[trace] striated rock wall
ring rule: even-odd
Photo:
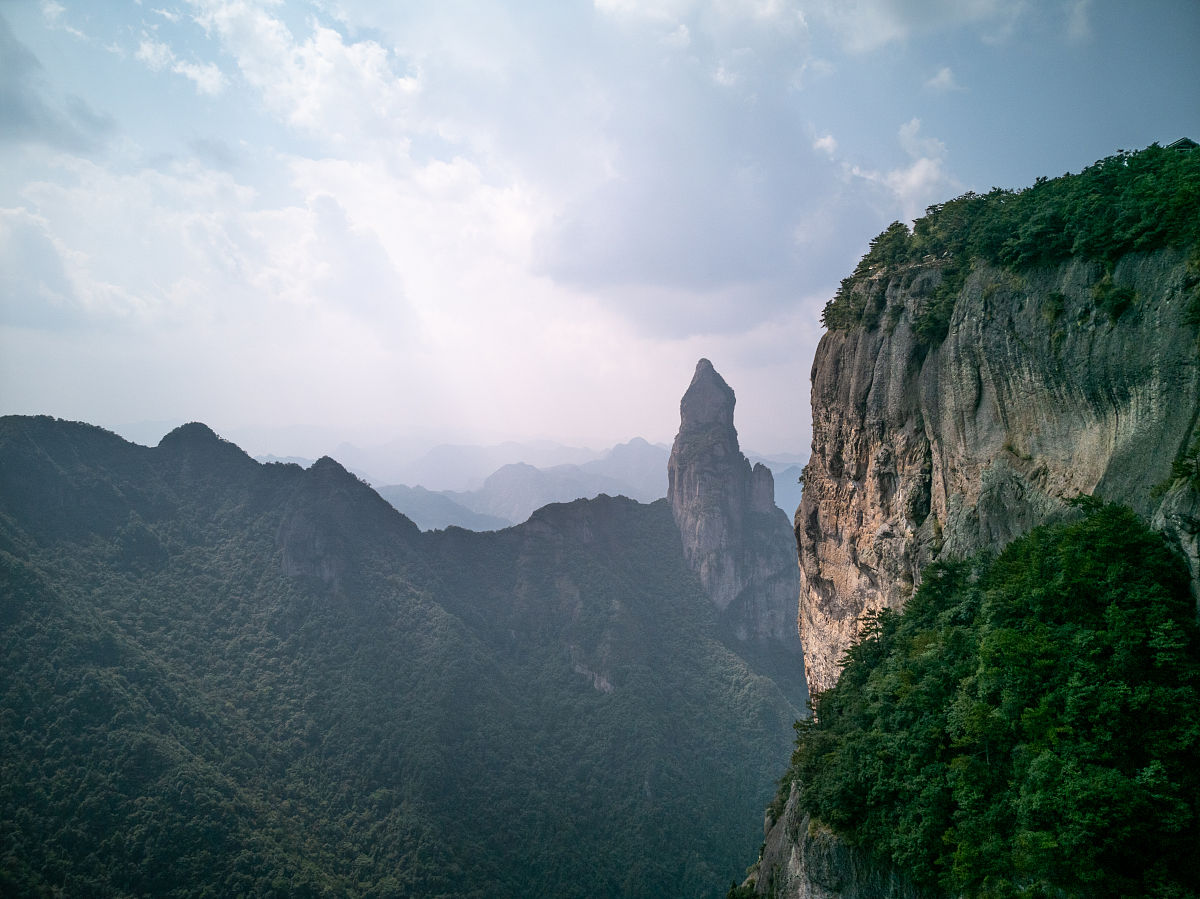
[[[733,422],[735,394],[707,359],[701,359],[681,403],[681,421],[668,464],[668,500],[681,534],[685,558],[738,640],[751,640],[799,659],[801,650],[796,627],[795,596],[799,588],[794,545],[784,513],[774,503],[773,475],[764,464],[752,466],[741,452]]]
[[[1184,550],[1195,578],[1199,572],[1200,499],[1186,484],[1163,489],[1170,482],[1172,462],[1194,444],[1200,407],[1200,355],[1189,306],[1196,287],[1180,252],[1162,251],[1124,256],[1112,271],[1112,284],[1135,291],[1133,303],[1116,318],[1097,307],[1093,291],[1104,275],[1099,264],[1076,261],[1020,273],[976,265],[957,297],[948,335],[938,347],[923,346],[913,325],[929,306],[943,275],[938,260],[886,272],[854,289],[871,292],[875,306],[861,327],[824,335],[812,368],[813,445],[795,526],[800,562],[799,622],[810,690],[825,690],[837,679],[839,658],[858,632],[864,612],[901,606],[919,582],[922,567],[942,556],[964,556],[984,548],[996,549],[1033,526],[1064,512],[1068,499],[1086,493],[1128,504],[1170,536]]]
[[[879,864],[863,851],[846,843],[800,809],[797,789],[793,786],[787,802],[778,820],[767,824],[761,856],[751,882],[757,894],[782,899],[924,899],[924,894],[892,867]]]

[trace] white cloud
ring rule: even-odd
[[[963,90],[962,86],[958,83],[954,74],[950,67],[943,66],[930,78],[925,83],[925,87],[936,92],[943,93],[958,91]]]
[[[134,56],[154,71],[159,71],[171,65],[175,59],[174,53],[168,45],[152,40],[144,35]]]
[[[218,38],[234,59],[246,80],[261,93],[268,105],[287,123],[315,135],[345,140],[381,132],[395,135],[410,118],[406,113],[412,96],[420,89],[416,75],[399,75],[393,69],[393,59],[386,49],[373,40],[345,41],[339,32],[314,22],[311,35],[297,41],[283,21],[270,15],[267,10],[246,0],[191,0],[199,23]]]
[[[601,13],[615,18],[633,21],[644,21],[674,24],[689,13],[695,5],[693,0],[594,0],[594,8]]]
[[[898,141],[910,159],[909,164],[881,172],[853,166],[848,169],[851,175],[882,186],[890,193],[906,221],[912,221],[919,217],[930,204],[942,200],[962,189],[959,183],[945,168],[946,147],[939,139],[920,135],[921,120],[914,118],[901,126],[898,132]]]
[[[917,33],[969,26],[979,29],[983,37],[990,40],[1010,33],[1015,21],[1025,13],[1026,3],[1022,0],[903,0],[861,0],[849,4],[841,0],[810,0],[811,15],[827,24],[840,37],[843,44],[854,53],[866,53],[890,43],[905,41]]]
[[[824,153],[832,159],[836,153],[838,145],[836,140],[833,135],[828,133],[815,139],[812,144],[813,149]]]
[[[945,155],[946,149],[944,143],[934,137],[924,137],[920,135],[921,124],[920,119],[914,117],[899,128],[898,135],[900,145],[910,157],[917,159],[923,157],[928,157],[941,160]]]
[[[198,93],[203,95],[214,96],[220,93],[226,85],[226,78],[217,65],[210,63],[193,63],[177,60],[173,66],[172,71],[183,76],[193,82]]]
[[[836,72],[833,64],[827,60],[817,57],[813,57],[803,61],[792,70],[788,83],[790,90],[801,91],[808,87],[810,83],[829,76]]]
[[[67,273],[63,258],[64,249],[51,233],[45,220],[23,208],[0,209],[0,322],[30,326],[57,327],[70,324],[81,311],[75,289]]]
[[[198,93],[203,95],[214,96],[220,93],[226,85],[226,77],[214,63],[195,63],[178,59],[173,51],[167,44],[153,40],[144,33],[134,57],[154,71],[160,71],[167,69],[192,81]]]
[[[736,86],[741,80],[741,75],[726,62],[722,62],[717,65],[712,77],[715,83],[723,87],[727,88]]]
[[[1092,0],[1076,0],[1069,6],[1066,32],[1068,40],[1073,43],[1082,43],[1091,39],[1092,33],[1090,16],[1092,4]]]
[[[727,21],[746,21],[790,33],[806,30],[807,23],[800,4],[794,0],[712,0],[711,7],[719,17]]]
[[[680,23],[674,30],[661,39],[663,44],[678,49],[686,49],[691,43],[691,39],[690,32],[686,24]]]
[[[49,27],[63,30],[80,40],[88,40],[88,36],[82,31],[68,23],[65,18],[66,8],[60,3],[55,0],[41,0],[40,7],[43,17]]]
[[[687,20],[704,29],[710,38],[721,44],[725,36],[732,34],[740,36],[744,33],[746,26],[787,38],[793,38],[807,31],[807,23],[799,0],[594,0],[594,8],[599,12],[612,18],[629,23],[646,23],[670,26],[682,24]]]
[[[43,16],[48,23],[52,25],[58,22],[65,11],[65,7],[60,3],[55,0],[42,0],[40,6]]]

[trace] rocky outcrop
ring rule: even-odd
[[[752,882],[758,895],[796,899],[922,899],[923,894],[893,867],[879,863],[862,850],[847,844],[826,827],[815,821],[799,807],[798,791],[794,785],[778,821],[768,822],[761,856]]]
[[[735,394],[707,359],[701,359],[680,405],[681,421],[668,464],[668,500],[681,534],[685,558],[738,640],[756,641],[799,658],[801,653],[796,624],[795,596],[799,586],[793,544],[785,514],[774,503],[773,475],[764,464],[752,466],[740,451],[734,421]]]
[[[870,293],[875,310],[859,327],[825,334],[812,367],[813,444],[795,527],[800,559],[799,618],[810,690],[826,690],[837,678],[839,658],[858,633],[864,612],[903,606],[930,561],[1000,547],[1029,528],[1063,513],[1070,498],[1087,493],[1128,504],[1170,536],[1187,555],[1194,579],[1200,570],[1197,548],[1200,507],[1195,489],[1172,481],[1172,461],[1194,452],[1200,401],[1200,358],[1191,306],[1196,288],[1182,253],[1166,250],[1122,257],[1108,281],[1133,299],[1127,309],[1099,308],[1095,298],[1104,274],[1100,264],[1078,261],[1015,273],[977,263],[956,298],[948,334],[937,346],[923,343],[913,325],[931,304],[942,277],[942,259],[883,271],[853,289]]]

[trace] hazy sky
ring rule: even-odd
[[[343,441],[483,442],[540,437],[599,448],[637,435],[668,442],[678,426],[678,403],[699,356],[708,356],[737,392],[741,444],[765,453],[807,450],[809,374],[823,304],[882,227],[965,191],[1018,186],[1080,168],[1114,151],[1200,134],[1200,5],[1196,0],[571,0],[475,3],[456,0],[164,0],[84,2],[0,0],[0,412],[45,413],[119,429],[130,422],[201,420],[255,452],[316,455]]]

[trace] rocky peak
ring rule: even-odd
[[[733,426],[733,417],[735,402],[735,393],[716,371],[708,359],[702,357],[697,364],[693,378],[681,401],[681,434],[702,427],[717,425],[728,429],[736,442],[736,432]]]
[[[701,359],[680,405],[680,425],[668,464],[668,500],[681,535],[685,560],[698,575],[703,586],[738,640],[758,640],[799,659],[800,648],[796,624],[796,601],[799,583],[794,544],[787,516],[774,505],[773,476],[762,464],[753,467],[741,452],[733,422],[735,394],[707,359]]]

